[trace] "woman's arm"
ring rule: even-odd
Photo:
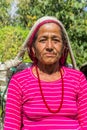
[[[9,86],[8,87],[8,91],[6,104],[5,115],[4,126],[4,130],[20,130],[21,126],[21,116],[22,102],[22,94],[19,83],[18,84],[17,80],[13,77],[10,82]]]
[[[82,73],[79,80],[80,80],[80,87],[79,85],[80,89],[79,87],[78,98],[78,117],[80,124],[82,128],[82,130],[87,130],[87,81],[84,76]]]

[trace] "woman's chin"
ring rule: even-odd
[[[41,64],[49,65],[53,65],[59,62],[57,61],[45,61]]]

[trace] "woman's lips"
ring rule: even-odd
[[[46,53],[45,56],[50,57],[54,57],[56,55],[52,53]]]

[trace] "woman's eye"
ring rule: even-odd
[[[62,42],[58,39],[53,39],[53,41],[57,43],[58,42]]]
[[[40,39],[39,42],[45,42],[47,40],[45,39]]]

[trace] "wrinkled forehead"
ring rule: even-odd
[[[33,43],[34,44],[38,37],[39,38],[43,38],[41,37],[45,38],[49,38],[47,37],[52,38],[54,38],[52,37],[58,38],[62,40],[62,32],[60,26],[54,23],[47,23],[43,25],[39,28],[39,29],[34,38]]]
[[[49,31],[53,30],[57,31],[55,30],[59,31],[57,30],[61,31],[61,28],[58,24],[54,23],[50,22],[52,23],[46,23],[41,26],[40,27],[38,31],[42,30],[43,31],[48,31],[49,29]]]
[[[57,21],[53,20],[46,20],[44,21],[43,21],[36,26],[33,31],[29,41],[30,47],[32,45],[33,41],[34,41],[36,36],[37,36],[37,34],[41,27],[50,23],[51,24],[56,24],[58,29],[59,27],[61,31],[63,30],[61,26]]]

